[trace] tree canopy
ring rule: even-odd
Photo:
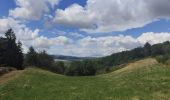
[[[14,67],[18,69],[24,69],[23,64],[23,59],[22,46],[21,42],[16,42],[16,37],[14,31],[11,29],[10,29],[5,33],[5,37],[0,37],[0,66],[9,66]]]

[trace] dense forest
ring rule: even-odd
[[[72,76],[86,76],[100,74],[106,73],[120,68],[122,64],[123,65],[127,63],[142,59],[149,57],[155,57],[159,62],[164,63],[168,63],[168,62],[170,58],[170,43],[169,41],[162,43],[151,45],[147,42],[143,47],[139,47],[131,50],[119,52],[120,53],[115,53],[109,56],[99,58],[80,60],[82,61],[73,61],[68,63],[68,62],[55,61],[53,56],[47,54],[46,51],[37,52],[33,47],[30,47],[28,53],[23,55],[22,50],[22,46],[21,42],[16,42],[16,37],[12,29],[10,29],[5,33],[5,37],[0,37],[0,67],[13,67],[17,69],[23,69],[26,67],[36,67],[51,71],[60,74]]]

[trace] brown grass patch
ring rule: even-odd
[[[10,72],[6,74],[4,74],[4,75],[0,77],[0,85],[1,85],[12,79],[13,79],[19,76],[23,71],[14,71]]]

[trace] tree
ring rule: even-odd
[[[152,50],[151,51],[152,46],[147,42],[144,46],[144,53],[145,57],[151,56]]]
[[[16,37],[14,31],[11,29],[9,29],[5,34],[5,38],[3,38],[1,37],[0,41],[1,45],[0,48],[1,54],[0,52],[1,57],[0,58],[2,61],[1,60],[0,64],[3,64],[5,66],[9,66],[14,67],[18,69],[23,69],[23,55],[21,46],[22,46],[21,42],[17,43],[16,42]]]
[[[5,60],[4,62],[5,58],[4,60],[5,55],[4,54],[6,50],[7,46],[7,39],[5,38],[0,37],[0,66],[4,66],[5,64]]]
[[[16,53],[17,58],[16,65],[18,68],[19,69],[24,69],[23,63],[24,59],[24,56],[22,52],[22,43],[19,41],[17,45],[17,49],[18,49]],[[18,66],[22,66],[23,67],[18,67]]]
[[[11,29],[9,29],[5,34],[6,38],[10,41],[15,41],[16,39],[16,37],[14,31]]]
[[[46,67],[51,67],[53,65],[54,61],[53,57],[47,54],[45,50],[39,53],[38,54],[37,58],[38,57],[37,61],[38,59],[37,63],[37,66],[42,68],[49,69]]]
[[[52,65],[54,66],[51,66],[50,70],[53,72],[60,74],[64,74],[65,72],[65,66],[63,62],[61,61],[57,61],[59,62],[56,62]]]
[[[26,54],[26,58],[25,61],[26,59],[26,64],[30,66],[37,66],[38,62],[37,64],[38,59],[38,55],[34,48],[32,46],[29,48],[29,52]]]

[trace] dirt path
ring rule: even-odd
[[[12,79],[13,79],[19,76],[23,71],[12,71],[12,72],[5,74],[2,76],[0,76],[0,85],[1,85]]]

